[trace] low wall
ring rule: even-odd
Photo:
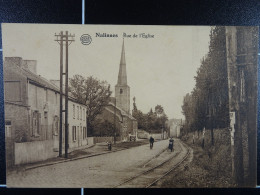
[[[6,151],[5,149],[6,155],[6,167],[8,168],[13,166],[14,164],[14,139],[6,137],[5,139],[5,143]]]
[[[88,137],[87,140],[87,145],[93,145],[94,143],[94,137]]]
[[[15,143],[14,145],[15,161],[15,165],[18,165],[23,164],[36,162],[45,160],[49,158],[55,157],[56,153],[53,151],[54,145],[54,141],[52,140],[48,140],[44,141],[38,141],[19,143]]]
[[[156,140],[161,140],[162,138],[162,134],[151,134],[152,137]],[[149,137],[150,137],[150,136],[149,135]]]
[[[163,139],[162,138],[162,134],[161,133],[157,134],[158,133],[154,134],[150,134],[146,132],[138,132],[137,137],[139,139],[149,139],[151,135],[154,139],[159,140]],[[165,138],[166,140],[166,135]]]
[[[137,138],[140,139],[148,139],[149,137],[149,133],[137,133]]]
[[[105,136],[103,137],[90,137],[86,138],[88,139],[88,145],[92,145],[97,143],[108,142],[114,142],[114,137],[109,136]],[[121,138],[120,137],[116,137],[116,141],[121,141]]]
[[[96,143],[109,142],[113,142],[114,140],[114,138],[112,137],[93,137],[94,139],[94,145]]]

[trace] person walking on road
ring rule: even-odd
[[[151,135],[149,142],[150,142],[150,149],[154,148],[153,147],[154,139]]]
[[[173,145],[174,141],[172,137],[171,137],[169,141],[169,148],[171,151],[172,153],[173,149]]]

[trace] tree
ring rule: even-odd
[[[119,133],[119,129],[115,127],[115,125],[107,120],[102,121],[101,119],[96,119],[94,122],[94,129],[95,129],[93,133],[93,136],[113,136],[114,132],[115,128],[116,130],[117,135]]]
[[[165,129],[166,125],[165,124],[168,119],[167,115],[164,112],[164,108],[160,105],[159,105],[155,106],[155,108],[156,118],[154,126],[157,131],[161,131],[161,129]]]
[[[162,106],[161,105],[157,105],[156,107],[155,105],[155,112],[157,115],[157,117],[160,117],[164,112],[164,110]]]
[[[162,106],[161,105],[157,105],[155,108],[155,112],[154,113],[151,107],[150,111],[146,114],[142,112],[143,111],[138,110],[135,102],[136,98],[134,98],[132,114],[133,117],[137,120],[138,124],[138,128],[141,129],[145,130],[149,132],[161,132],[162,128],[166,129],[166,125],[165,124],[168,119],[167,115],[164,112],[164,110]]]
[[[147,129],[150,130],[155,129],[155,126],[156,114],[153,112],[152,107],[149,112],[148,112],[146,116],[147,116]]]
[[[210,35],[209,51],[206,56],[202,58],[201,65],[197,71],[197,75],[195,77],[196,84],[192,92],[184,97],[182,109],[186,120],[185,126],[186,130],[192,131],[197,130],[201,130],[205,127],[211,129],[212,139],[212,144],[214,144],[213,128],[222,128],[228,126],[229,121],[228,100],[228,88],[227,73],[226,50],[226,44],[225,27],[221,26],[212,28]]]
[[[87,120],[88,134],[91,135],[93,134],[93,126],[95,119],[97,115],[102,113],[104,107],[108,105],[112,92],[110,89],[110,85],[105,81],[101,81],[96,78],[92,76],[86,78],[80,75],[74,75],[73,78],[69,78],[69,92],[81,103],[87,105],[87,109],[88,113],[87,116]]]

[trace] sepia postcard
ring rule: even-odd
[[[153,26],[131,25],[76,25],[44,24],[7,24],[2,24],[5,123],[6,161],[6,173],[7,187],[54,188],[177,188],[256,187],[257,103],[258,27],[252,26]]]

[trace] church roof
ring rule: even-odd
[[[132,115],[127,113],[119,107],[114,105],[116,104],[112,101],[111,101],[107,104],[113,106],[114,107],[115,106],[117,110],[119,110],[121,112],[122,116],[125,116],[131,119],[132,120],[136,120]],[[113,100],[113,96],[112,98],[109,100]]]
[[[127,85],[127,81],[126,66],[125,54],[124,43],[124,39],[123,41],[121,55],[120,65],[119,69],[118,78],[117,85]]]

